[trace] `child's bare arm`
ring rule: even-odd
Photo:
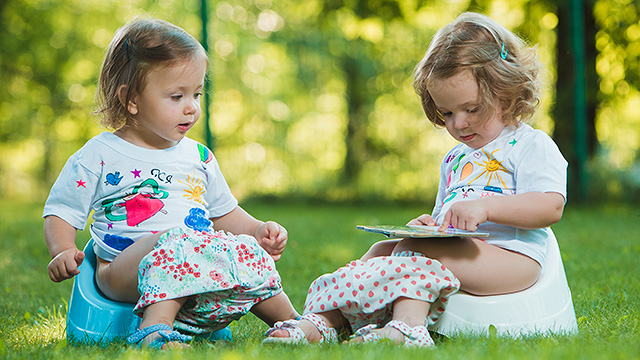
[[[47,247],[51,255],[52,259],[48,266],[48,272],[52,281],[59,282],[71,278],[79,273],[78,266],[84,261],[84,253],[78,249],[75,243],[76,233],[76,229],[65,221],[56,216],[47,216],[44,220],[44,235]]]
[[[489,221],[500,224],[526,229],[533,229],[546,227],[556,223],[560,220],[563,212],[565,200],[561,194],[553,192],[529,192],[527,193],[505,196],[496,196],[483,198],[475,200],[458,202],[452,205],[445,215],[443,223],[439,229],[446,229],[450,224],[456,228],[464,230],[475,231],[479,224]]]
[[[257,229],[263,222],[256,219],[239,206],[237,207],[225,215],[212,219],[215,230],[223,230],[237,235],[241,234],[254,235]]]

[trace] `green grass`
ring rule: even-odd
[[[231,326],[235,342],[228,344],[198,344],[187,350],[162,353],[131,348],[119,343],[103,348],[95,346],[69,346],[65,340],[65,312],[72,285],[71,281],[55,284],[49,280],[46,271],[49,256],[42,237],[41,205],[0,201],[0,359],[155,359],[212,358],[224,360],[253,358],[270,359],[294,358],[299,359],[402,359],[411,357],[445,359],[638,359],[640,352],[640,237],[637,232],[640,221],[640,206],[568,207],[561,223],[553,227],[559,241],[578,319],[579,334],[574,336],[535,337],[517,340],[497,338],[470,337],[449,339],[436,338],[437,349],[431,351],[403,349],[387,344],[363,346],[313,346],[293,347],[261,345],[262,335],[267,327],[251,314]],[[377,236],[354,230],[357,224],[376,223],[403,223],[431,207],[393,205],[309,204],[273,201],[244,204],[245,208],[257,218],[277,220],[289,229],[289,243],[284,257],[278,264],[285,288],[295,306],[301,311],[308,285],[320,274],[331,271],[362,254],[376,240]]]

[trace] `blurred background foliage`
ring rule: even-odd
[[[423,55],[434,32],[464,10],[485,13],[537,46],[544,65],[545,90],[539,111],[532,124],[552,135],[573,167],[575,163],[570,36],[569,32],[570,0],[530,0],[208,0],[208,46],[211,58],[209,124],[214,137],[212,147],[236,197],[295,197],[337,200],[370,199],[427,201],[430,207],[437,187],[440,158],[455,143],[443,130],[434,128],[426,119],[411,85],[412,70]],[[0,0],[0,197],[42,201],[67,158],[93,136],[104,130],[93,116],[96,83],[105,49],[117,28],[138,15],[167,19],[202,39],[201,0],[20,0]],[[634,0],[581,0],[584,11],[588,113],[587,119],[589,200],[639,200],[640,192],[640,4]],[[203,118],[189,136],[206,143]],[[570,173],[570,195],[578,174]]]

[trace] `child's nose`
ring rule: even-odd
[[[468,123],[467,114],[465,113],[461,113],[457,115],[456,114],[454,121],[454,127],[457,129],[463,129],[467,127],[468,127]]]
[[[191,100],[193,101],[189,101],[184,110],[185,115],[189,115],[193,114],[197,111],[199,103],[198,104],[198,100]]]

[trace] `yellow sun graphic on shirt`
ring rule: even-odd
[[[497,160],[492,155],[500,149],[495,150],[489,155],[483,148],[482,151],[487,157],[487,161],[482,161],[482,163],[476,162],[474,160],[474,163],[480,166],[482,170],[480,174],[470,181],[469,184],[470,184],[477,179],[482,176],[484,176],[488,178],[487,186],[490,186],[492,180],[494,179],[499,180],[503,187],[503,189],[507,187],[500,175],[499,170],[508,174],[508,170]]]
[[[185,193],[182,197],[187,197],[188,199],[199,203],[204,205],[203,195],[207,190],[204,188],[202,180],[196,177],[195,174],[192,178],[190,175],[187,175],[186,183],[179,180],[178,181],[183,184],[187,185],[188,188],[184,189]]]

